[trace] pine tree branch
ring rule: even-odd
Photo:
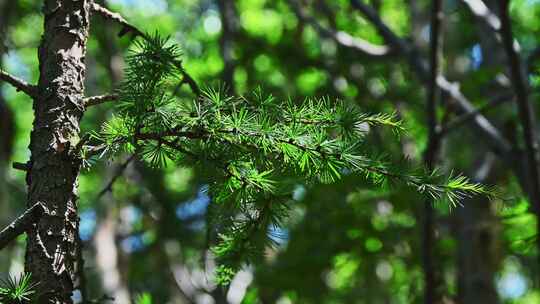
[[[105,94],[107,95],[102,95],[89,97],[84,99],[84,103],[87,108],[93,106],[102,104],[107,102],[116,101],[120,98],[117,94]]]
[[[30,84],[25,81],[10,74],[0,69],[0,80],[2,80],[10,84],[14,87],[15,87],[17,91],[21,91],[33,98],[36,98],[38,95],[38,90],[36,86]]]
[[[329,38],[333,40],[340,45],[353,49],[373,58],[380,58],[390,54],[390,48],[386,46],[377,45],[356,37],[354,37],[347,33],[330,28],[326,28],[319,23],[316,19],[306,13],[305,10],[297,0],[288,0],[290,5],[299,19],[313,26],[313,27],[321,36]]]
[[[94,2],[92,4],[92,11],[100,15],[104,18],[115,22],[123,26],[123,28],[118,35],[121,37],[130,32],[135,36],[145,37],[145,34],[136,27],[130,23],[118,13],[115,13],[100,5]]]
[[[44,210],[42,204],[38,202],[28,209],[20,216],[9,225],[3,229],[0,233],[0,251],[4,248],[17,237],[21,234],[25,232],[32,227],[32,226],[41,216]]]

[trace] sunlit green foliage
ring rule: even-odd
[[[366,115],[359,108],[348,103],[322,98],[307,99],[302,102],[288,100],[280,101],[257,90],[250,95],[237,97],[228,96],[224,88],[202,90],[202,95],[188,100],[175,96],[183,71],[179,48],[155,34],[137,43],[127,58],[128,64],[124,82],[119,91],[120,97],[116,116],[104,125],[101,132],[94,135],[103,145],[103,154],[121,152],[138,153],[151,167],[162,167],[173,163],[180,166],[198,166],[212,175],[209,193],[214,202],[214,226],[218,228],[220,240],[214,251],[222,265],[218,269],[218,281],[227,283],[245,262],[255,262],[263,256],[265,248],[273,244],[268,232],[269,227],[280,227],[287,216],[293,191],[298,184],[331,183],[348,174],[360,174],[376,184],[404,183],[437,200],[447,200],[455,207],[460,199],[472,195],[490,193],[484,187],[471,183],[463,176],[446,178],[436,172],[414,171],[406,167],[395,166],[365,152],[362,143],[370,128],[381,126],[392,128],[396,133],[403,131],[401,124],[393,115],[385,114]]]
[[[10,277],[0,283],[0,303],[13,304],[17,304],[30,303],[35,292],[34,288],[37,283],[32,282],[31,278],[31,274],[22,274],[18,277]]]

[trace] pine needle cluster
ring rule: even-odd
[[[256,262],[263,257],[264,249],[273,244],[268,229],[281,226],[289,211],[293,191],[298,184],[332,183],[345,174],[362,174],[377,184],[396,182],[404,183],[436,199],[446,199],[454,206],[465,196],[490,193],[484,187],[471,183],[464,176],[446,177],[434,172],[403,170],[363,153],[362,144],[370,128],[381,126],[393,129],[397,133],[402,132],[402,124],[391,114],[366,115],[356,106],[327,98],[307,99],[301,102],[280,100],[256,90],[247,96],[230,96],[221,88],[208,88],[192,99],[181,98],[175,94],[184,74],[179,47],[155,34],[137,42],[128,57],[125,79],[119,91],[120,99],[115,116],[95,136],[105,148],[104,153],[113,155],[119,152],[136,153],[152,167],[161,167],[166,165],[195,166],[209,175],[209,194],[213,202],[213,227],[219,231],[220,241],[213,249],[219,261],[218,280],[226,284],[244,263]]]
[[[35,293],[35,288],[37,284],[32,282],[30,274],[22,274],[18,277],[10,277],[0,282],[0,303],[13,304],[17,304],[30,303]]]

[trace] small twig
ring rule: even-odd
[[[12,166],[13,168],[14,169],[23,171],[27,172],[29,170],[29,166],[28,163],[24,163],[14,162]]]
[[[102,95],[89,97],[84,99],[84,103],[86,107],[89,107],[102,104],[108,102],[113,101],[117,101],[120,97],[116,94],[105,94],[107,95]]]
[[[2,80],[10,84],[14,87],[15,87],[17,91],[21,91],[33,98],[36,98],[38,95],[38,91],[37,87],[31,84],[27,83],[27,82],[8,73],[0,69],[0,80]]]
[[[0,251],[4,248],[12,241],[17,237],[28,230],[39,218],[43,214],[44,208],[42,204],[38,202],[28,209],[20,216],[9,225],[3,229],[0,233]]]
[[[119,177],[121,177],[129,164],[130,162],[134,160],[136,155],[134,154],[133,154],[123,163],[118,168],[115,174],[109,182],[100,192],[97,197],[97,199],[99,199],[108,192],[112,190],[113,185]]]
[[[123,28],[118,35],[121,37],[130,32],[135,36],[145,37],[145,34],[133,25],[131,24],[118,13],[115,13],[100,5],[96,3],[92,3],[92,11],[99,14],[106,19],[111,20],[123,26]]]
[[[497,107],[498,106],[504,103],[512,100],[514,96],[512,95],[500,95],[495,98],[484,105],[471,112],[466,113],[462,115],[447,123],[439,132],[440,136],[444,136],[451,132],[455,130],[462,125],[472,120],[478,115],[484,114],[486,112]]]

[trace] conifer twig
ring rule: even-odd
[[[14,87],[15,87],[17,91],[21,91],[33,98],[36,98],[38,94],[37,91],[37,87],[34,85],[30,84],[25,81],[10,74],[0,69],[0,80],[2,80],[10,84]]]
[[[88,107],[93,106],[112,101],[117,101],[120,97],[116,94],[107,94],[105,95],[101,95],[89,97],[84,99],[84,103],[86,107]]]
[[[12,241],[21,234],[28,230],[37,220],[41,216],[43,212],[43,208],[42,203],[38,202],[28,209],[14,221],[6,227],[0,232],[0,250],[4,248]]]

